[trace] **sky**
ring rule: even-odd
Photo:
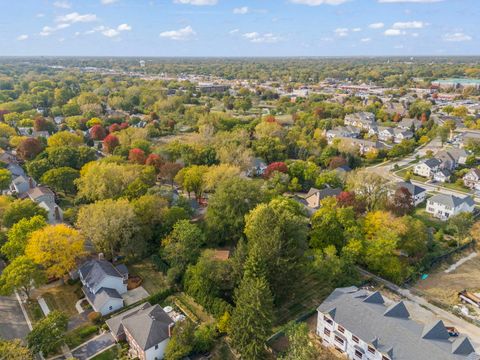
[[[17,56],[160,56],[218,56],[222,57],[257,56],[358,56],[480,55],[480,34],[477,29],[480,16],[480,0],[12,0],[0,0],[2,7],[0,18],[0,55]]]

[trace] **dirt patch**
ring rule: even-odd
[[[415,285],[414,289],[419,290],[427,296],[447,304],[454,305],[459,303],[458,298],[458,292],[464,289],[475,292],[479,291],[480,287],[480,255],[477,256],[467,261],[454,270],[449,273],[445,273],[445,269],[449,266],[443,266],[434,273],[429,275],[429,277],[425,280],[421,280]],[[463,256],[468,256],[470,253],[464,253]]]

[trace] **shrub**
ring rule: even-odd
[[[151,256],[151,260],[155,267],[157,271],[159,271],[163,273],[164,274],[166,274],[168,269],[168,265],[157,255],[155,254]]]
[[[92,312],[90,313],[89,313],[87,317],[88,317],[89,321],[95,324],[98,324],[100,322],[102,315],[101,313],[97,312]]]

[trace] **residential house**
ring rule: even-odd
[[[400,103],[388,102],[384,105],[384,109],[388,114],[393,115],[397,114],[401,116],[403,116],[407,114],[407,108],[402,104]]]
[[[318,314],[316,332],[325,346],[331,347],[351,360],[419,360],[431,359],[440,360],[476,360],[480,359],[468,337],[462,335],[452,338],[441,320],[425,324],[417,320],[411,315],[403,301],[395,302],[385,298],[378,292],[370,292],[353,286],[335,289],[317,309]]]
[[[326,132],[326,137],[329,144],[331,144],[334,138],[357,138],[360,136],[360,132],[361,132],[359,128],[352,126],[339,126],[327,131]]]
[[[153,306],[147,302],[109,319],[106,323],[110,329],[112,334],[117,341],[127,341],[130,347],[130,354],[132,358],[137,358],[141,360],[159,360],[164,358],[165,350],[168,343],[172,335],[172,330],[175,323],[165,311],[157,304]]]
[[[472,168],[463,178],[463,181],[465,186],[471,189],[480,190],[480,170],[476,168]]]
[[[21,175],[13,179],[10,185],[10,191],[11,193],[16,195],[21,196],[25,194],[31,189],[32,189],[37,186],[37,185],[33,178],[26,176]]]
[[[426,211],[436,217],[442,220],[446,220],[452,216],[454,216],[464,212],[472,213],[474,210],[475,204],[472,197],[468,196],[464,198],[461,198],[453,195],[441,194],[437,194],[427,200]]]
[[[396,183],[395,188],[396,189],[404,188],[408,190],[408,191],[412,197],[413,205],[417,206],[422,203],[425,199],[427,194],[427,190],[410,182],[411,181],[402,181],[404,182],[400,182]]]
[[[435,156],[436,159],[440,160],[441,163],[439,167],[441,169],[445,169],[451,171],[455,169],[456,167],[455,158],[447,151],[439,151]]]
[[[390,127],[386,127],[378,126],[379,127],[374,126],[372,127],[371,127],[368,133],[368,134],[372,136],[375,135],[378,137],[378,140],[385,141],[389,142],[393,140],[394,136],[394,129]]]
[[[251,165],[246,174],[250,177],[261,176],[262,176],[267,168],[266,164],[262,159],[258,158],[254,158],[251,163]]]
[[[100,313],[106,315],[119,309],[125,305],[121,295],[127,292],[128,270],[124,265],[115,266],[111,263],[103,259],[94,259],[86,262],[80,267],[78,271],[80,279],[83,285],[82,289],[88,301],[95,311]]]
[[[400,143],[404,140],[408,140],[413,138],[414,134],[409,130],[395,129],[393,130],[394,136],[394,137],[393,141],[396,143]]]
[[[306,201],[308,207],[312,209],[318,209],[320,205],[320,202],[327,197],[331,196],[335,197],[341,193],[343,191],[339,188],[329,188],[321,189],[311,188],[305,197],[305,201]]]
[[[15,163],[11,163],[7,165],[7,170],[11,173],[13,178],[20,176],[26,176],[26,174],[22,167],[19,164]]]
[[[39,204],[39,206],[43,208],[47,211],[48,218],[49,224],[54,224],[62,222],[63,218],[63,212],[61,208],[56,204],[55,200],[55,196],[54,192],[45,186],[37,186],[29,189],[24,195],[24,196],[29,198],[33,201]]]
[[[363,129],[368,131],[371,127],[375,126],[376,123],[374,114],[369,112],[359,112],[357,113],[349,114],[345,116],[344,121],[344,125],[349,125]]]
[[[439,182],[443,183],[450,182],[452,173],[447,169],[441,169],[436,172],[435,172],[433,176],[433,180]]]
[[[361,139],[349,138],[340,138],[341,142],[343,143],[351,146],[357,148],[361,156],[373,150],[380,150],[388,148],[382,143],[378,141],[374,141]]]
[[[420,120],[416,119],[407,118],[402,120],[397,124],[397,128],[404,130],[417,130],[422,126],[422,122]]]
[[[420,176],[428,178],[432,178],[434,173],[438,171],[441,163],[441,161],[435,158],[431,158],[422,161],[416,164],[414,167],[413,173]]]

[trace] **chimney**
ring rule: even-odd
[[[168,335],[170,339],[172,336],[173,330],[175,323],[170,323],[168,326]]]
[[[61,218],[59,208],[60,207],[56,206],[54,208],[54,214],[55,220],[60,221],[61,221]]]

